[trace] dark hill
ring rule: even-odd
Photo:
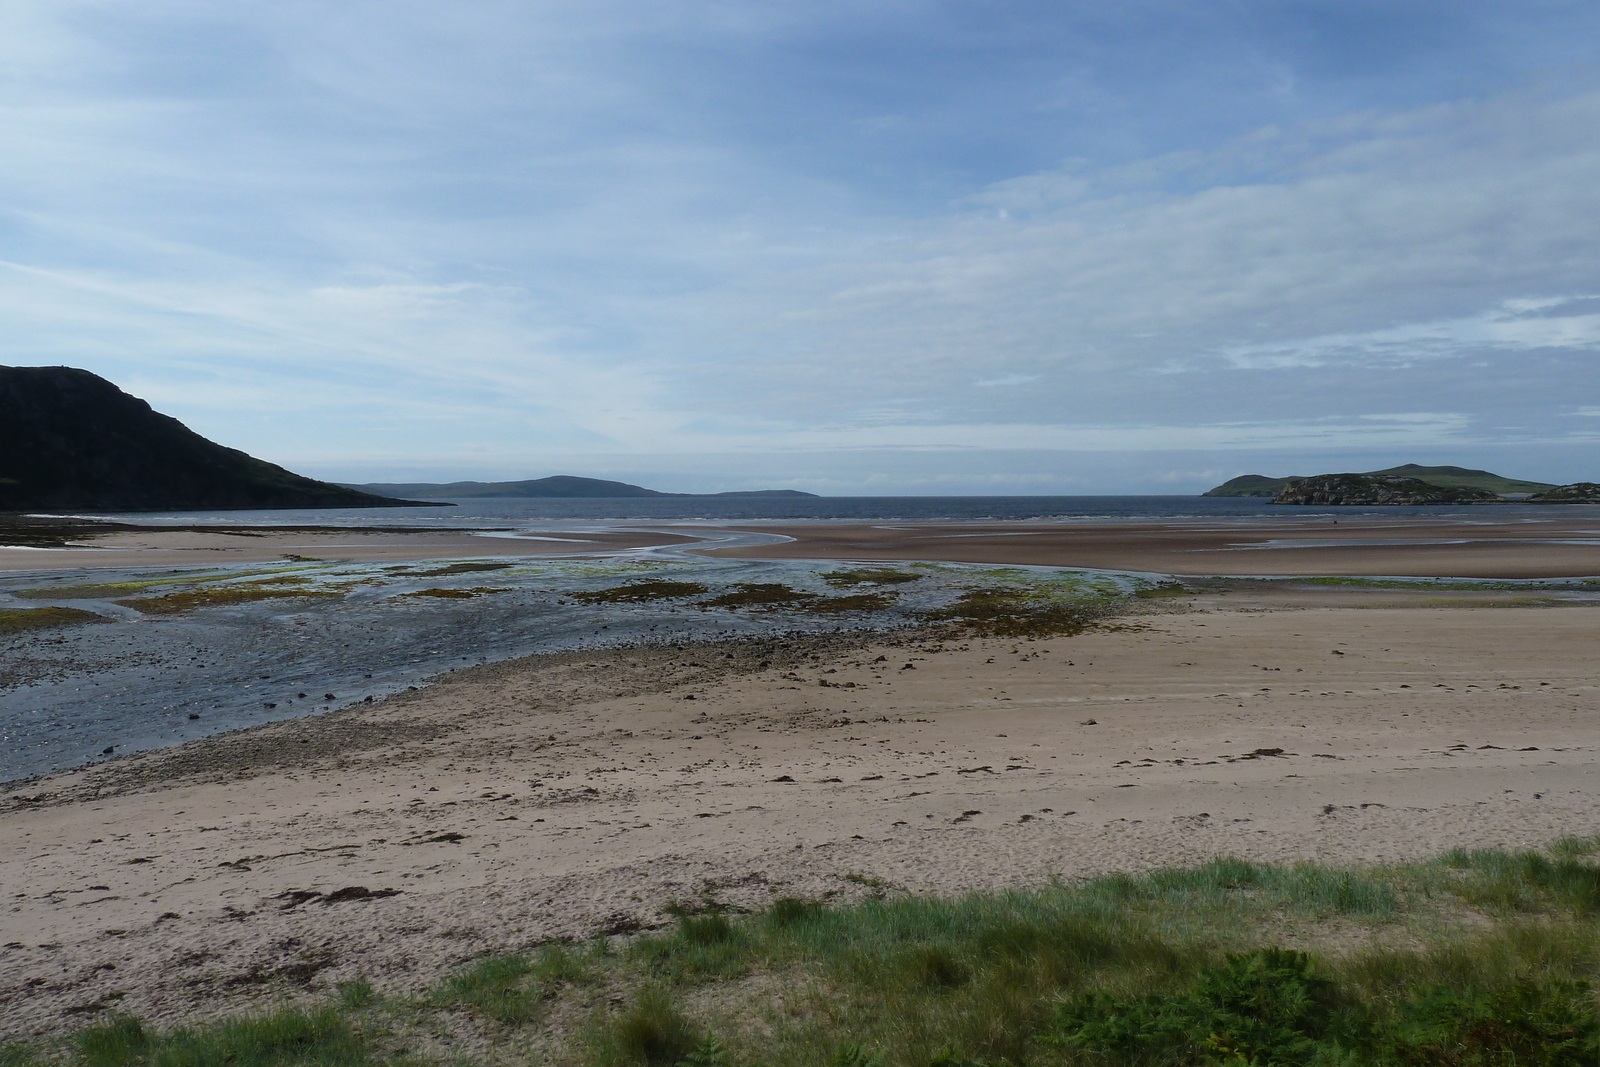
[[[310,479],[208,440],[88,371],[64,367],[0,367],[0,511],[43,510],[113,511],[363,507],[402,506],[414,502],[391,499]]]
[[[448,483],[374,483],[350,486],[367,492],[411,496],[420,496],[450,500],[495,498],[514,499],[681,497],[709,495],[719,497],[811,497],[815,495],[794,490],[760,490],[702,494],[667,493],[617,481],[560,475],[538,479],[500,482],[463,481]]]
[[[371,493],[433,497],[445,499],[524,498],[611,498],[658,497],[671,495],[622,482],[571,476],[553,476],[539,479],[499,482],[462,481],[449,483],[374,483],[351,487]]]

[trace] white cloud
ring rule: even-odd
[[[145,392],[201,428],[268,455],[561,455],[1032,449],[1092,452],[1460,447],[1476,441],[1587,440],[1572,398],[1600,392],[1600,96],[1587,81],[1334,113],[1292,113],[1225,139],[1175,137],[1114,159],[1062,137],[1059,166],[1031,166],[939,196],[893,192],[918,185],[923,157],[893,156],[896,139],[972,133],[973,112],[919,113],[917,91],[824,109],[802,93],[852,92],[843,75],[747,112],[724,84],[700,80],[700,57],[803,50],[857,11],[748,4],[528,4],[497,1],[467,9],[421,2],[267,5],[16,3],[0,22],[0,304],[9,361],[83,364]],[[1046,93],[993,97],[994,122],[1022,112],[1126,119],[1127,102],[1074,60]],[[884,177],[798,159],[813,134],[884,154]],[[1258,61],[1286,102],[1307,91],[1294,70],[1269,57]],[[900,29],[916,5],[885,1],[858,18]],[[771,115],[795,119],[789,142],[766,141]],[[1162,470],[1212,469],[1174,459]]]

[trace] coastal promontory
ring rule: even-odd
[[[211,441],[89,371],[66,367],[0,367],[0,511],[47,510],[135,511],[170,510],[385,507],[413,503],[317,481]]]
[[[1440,505],[1499,503],[1502,497],[1488,489],[1438,486],[1415,478],[1377,476],[1351,473],[1321,475],[1292,481],[1273,497],[1272,504],[1313,505]]]

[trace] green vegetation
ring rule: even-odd
[[[566,986],[592,981],[593,973],[588,960],[562,944],[546,946],[537,957],[520,954],[488,957],[473,964],[447,979],[432,992],[428,1002],[437,1007],[461,1009],[497,1023],[510,1025],[527,1023],[538,1015],[544,1003]]]
[[[780,583],[739,583],[729,592],[701,603],[701,607],[769,607],[781,605],[791,605],[817,596],[812,593],[796,590]]]
[[[967,590],[950,605],[923,613],[926,620],[950,622],[972,632],[1007,637],[1047,636],[1082,632],[1108,615],[1114,602],[1109,595],[1064,597],[1045,587],[986,587]]]
[[[838,587],[852,587],[862,585],[891,585],[907,583],[919,580],[925,576],[889,568],[860,568],[856,569],[825,572],[819,575],[825,582]]]
[[[1457,850],[1430,862],[1358,869],[1263,865],[1224,857],[1198,867],[951,898],[903,895],[879,878],[872,898],[846,906],[784,897],[758,913],[737,914],[708,897],[653,934],[479,958],[420,994],[380,996],[364,981],[346,983],[324,1005],[159,1032],[118,1016],[50,1045],[5,1048],[4,1067],[59,1061],[85,1067],[184,1067],[226,1063],[270,1067],[355,1067],[369,1063],[554,1063],[588,1067],[920,1067],[1255,1064],[1336,1067],[1590,1067],[1600,1055],[1600,1012],[1591,985],[1600,970],[1600,839],[1568,838],[1540,851]]]
[[[339,591],[302,588],[286,588],[268,587],[264,582],[238,585],[184,590],[158,596],[117,600],[117,604],[137,610],[145,614],[174,614],[205,607],[227,606],[273,599],[306,598],[338,598],[344,595]]]
[[[458,575],[458,574],[505,570],[511,568],[513,564],[505,562],[469,562],[454,563],[430,570],[416,572],[417,576],[424,577],[434,577]]]
[[[35,609],[0,609],[0,636],[36,629],[87,623],[110,621],[103,616],[81,609],[62,607],[46,607]]]
[[[646,579],[615,587],[594,591],[568,593],[569,598],[588,604],[615,603],[639,603],[657,600],[686,598],[707,592],[707,587],[700,583],[694,582]]]
[[[866,593],[832,597],[818,597],[804,601],[802,609],[810,613],[827,614],[841,614],[887,610],[895,604],[895,597],[882,593]]]
[[[287,1067],[293,1065],[324,1067],[363,1067],[373,1061],[369,1039],[357,1032],[336,1005],[314,1011],[286,1010],[263,1016],[233,1020],[210,1026],[152,1035],[138,1020],[126,1017],[81,1032],[77,1042],[78,1062],[87,1067],[207,1067],[224,1064],[234,1067]]]
[[[406,593],[401,595],[412,597],[427,597],[445,599],[468,599],[483,595],[507,591],[506,589],[494,587],[450,588],[441,588],[435,587]]]

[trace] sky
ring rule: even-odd
[[[76,365],[103,375],[210,438],[317,477],[359,482],[592,475],[681,492],[790,487],[825,494],[1192,493],[1243,472],[1282,475],[1446,462],[1550,481],[1600,480],[1600,11],[1592,0],[685,0],[269,0],[9,0],[0,7],[0,365]]]

